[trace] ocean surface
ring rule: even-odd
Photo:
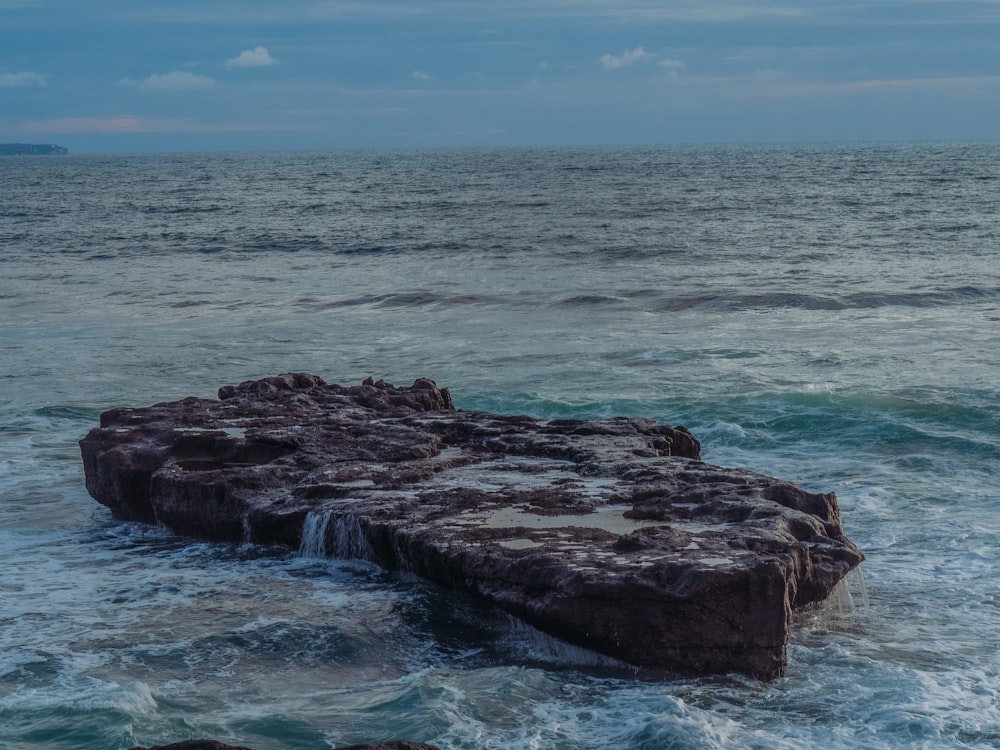
[[[1000,736],[1000,144],[874,144],[334,152],[6,158],[0,161],[0,749],[110,750],[206,736],[263,750],[317,750],[363,741],[406,737],[452,749],[997,748]],[[646,416],[692,429],[710,463],[745,467],[838,495],[846,533],[868,556],[847,600],[801,616],[791,640],[787,676],[766,684],[738,676],[651,678],[548,639],[481,604],[357,561],[332,560],[293,550],[193,542],[162,528],[117,522],[86,494],[77,442],[108,408],[215,394],[219,386],[290,371],[307,371],[346,385],[370,376],[403,385],[423,375],[451,388],[457,406],[547,417]]]

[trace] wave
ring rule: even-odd
[[[465,243],[444,240],[434,242],[422,242],[394,244],[349,245],[335,248],[336,254],[346,256],[367,256],[404,255],[412,253],[423,254],[438,252],[454,253],[471,250]]]
[[[766,310],[771,309],[798,309],[812,311],[837,311],[875,309],[890,307],[930,308],[948,306],[969,302],[985,302],[1000,301],[1000,287],[984,287],[962,286],[952,288],[923,292],[859,292],[838,296],[791,292],[729,293],[722,291],[710,294],[688,295],[672,297],[653,303],[652,308],[658,312],[675,312],[697,308],[708,308],[726,311]]]
[[[746,433],[765,431],[786,440],[796,440],[825,435],[827,440],[849,440],[855,443],[866,442],[883,446],[922,445],[927,449],[1000,452],[1000,421],[995,404],[982,406],[936,400],[920,400],[903,396],[857,392],[844,394],[820,389],[814,391],[760,394],[752,396],[740,396],[699,405],[698,410],[704,413],[711,408],[716,423],[739,425]]]
[[[557,301],[558,304],[573,307],[585,307],[596,306],[619,305],[626,300],[621,299],[623,298],[596,293],[591,294],[580,294],[562,298]]]
[[[383,308],[387,309],[412,307],[417,308],[432,306],[469,306],[498,303],[502,299],[492,295],[472,294],[443,294],[425,290],[414,290],[383,294],[370,294],[339,299],[303,298],[296,301],[297,308],[315,311],[334,310],[346,308]]]

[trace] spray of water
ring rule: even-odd
[[[863,573],[859,565],[837,584],[826,601],[824,608],[829,612],[841,615],[861,614],[865,616],[869,615],[869,600]]]
[[[869,615],[869,598],[865,583],[864,573],[860,564],[850,572],[847,579],[852,589],[855,591],[861,602],[861,610],[864,615]]]

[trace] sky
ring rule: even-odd
[[[231,150],[692,143],[1000,140],[1000,0],[494,0],[0,0],[0,142],[56,143],[75,153],[110,153]]]

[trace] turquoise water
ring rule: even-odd
[[[206,735],[263,750],[333,747],[364,740],[406,737],[454,748],[1000,747],[1000,554],[995,540],[1000,529],[1000,147],[988,144],[882,145],[291,153],[3,159],[0,165],[0,738],[2,748],[123,748]],[[450,387],[458,406],[548,417],[642,415],[691,428],[710,462],[746,467],[839,495],[845,529],[867,556],[850,611],[833,607],[803,616],[790,644],[788,676],[766,685],[737,677],[654,681],[546,639],[478,603],[355,562],[305,558],[293,551],[193,543],[163,529],[118,523],[86,495],[76,442],[108,407],[214,394],[218,386],[292,370],[315,372],[331,382],[352,383],[369,375],[402,384],[424,375]]]

